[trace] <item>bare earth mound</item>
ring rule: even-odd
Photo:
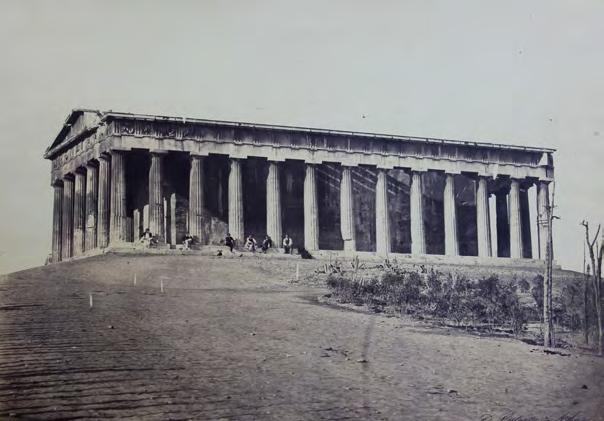
[[[544,354],[540,348],[509,339],[482,338],[385,317],[319,305],[316,299],[325,289],[291,284],[297,262],[306,274],[322,262],[256,258],[224,258],[197,256],[131,256],[107,255],[11,274],[0,281],[0,416],[27,419],[131,418],[138,419],[391,419],[494,420],[510,416],[542,420],[577,414],[576,419],[604,419],[604,359],[571,351],[569,356]]]

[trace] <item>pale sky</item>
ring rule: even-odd
[[[558,262],[568,268],[581,268],[583,251],[580,221],[587,217],[594,225],[604,220],[604,0],[427,1],[250,1],[54,1],[0,0],[0,274],[42,264],[50,249],[52,210],[50,163],[41,157],[73,107],[154,114],[270,123],[551,147],[555,148],[557,213],[562,219],[555,226],[555,250]]]

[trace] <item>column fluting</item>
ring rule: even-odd
[[[111,187],[110,210],[110,244],[126,242],[128,238],[127,221],[126,194],[125,161],[125,156],[124,152],[115,150],[111,152],[111,178],[110,183]]]
[[[520,204],[519,180],[513,178],[511,181],[509,199],[509,210],[510,232],[510,258],[523,258],[522,235]]]
[[[68,175],[63,178],[63,199],[62,203],[63,207],[62,212],[62,244],[61,248],[62,260],[68,259],[73,256],[73,221],[74,199],[74,189],[75,189],[73,176]]]
[[[281,244],[282,234],[281,193],[280,195],[279,165],[277,162],[269,161],[268,172],[266,183],[267,234],[270,236],[275,244]]]
[[[424,231],[423,199],[422,197],[422,181],[421,172],[416,171],[412,171],[411,175],[410,198],[411,239],[411,250],[412,254],[426,254]]]
[[[319,250],[319,236],[318,213],[317,188],[316,183],[316,166],[313,164],[306,164],[304,184],[304,233],[305,249],[310,250]]]
[[[110,157],[106,155],[101,155],[99,158],[98,191],[97,226],[97,246],[100,248],[104,248],[108,246],[109,242],[110,208],[110,190],[111,166]]]
[[[204,156],[191,155],[190,160],[189,189],[189,234],[195,238],[201,244],[207,244],[207,234],[204,229],[205,196],[204,193]]]
[[[445,255],[452,256],[459,256],[459,250],[457,230],[456,208],[455,199],[454,176],[449,173],[445,174],[444,201],[444,219],[445,241]]]
[[[386,169],[378,169],[376,187],[376,205],[375,209],[376,215],[376,252],[379,254],[385,255],[391,252],[390,225],[390,220],[388,208],[388,182],[387,180],[388,174]]]
[[[165,240],[164,222],[163,185],[163,163],[164,153],[151,152],[151,161],[148,178],[149,206],[149,228],[151,232],[157,239],[162,244]],[[172,219],[175,216],[171,215]]]
[[[229,231],[232,237],[241,243],[244,239],[244,225],[243,202],[243,194],[241,172],[241,160],[234,158],[230,158],[230,169],[228,181],[228,214],[229,216],[228,221]]]
[[[342,176],[340,184],[340,201],[341,233],[344,244],[344,251],[356,251],[356,237],[354,219],[354,201],[352,185],[352,179],[351,168],[347,166],[342,166]]]
[[[73,235],[74,239],[73,254],[75,256],[81,255],[84,251],[85,239],[86,196],[86,175],[80,168],[75,174],[74,202],[73,225],[74,232]]]
[[[59,262],[62,258],[61,252],[62,244],[62,228],[63,188],[63,184],[59,182],[55,182],[53,185],[54,198],[53,199],[53,217],[52,240],[52,245],[51,258],[52,262]]]
[[[86,207],[85,230],[85,244],[84,249],[85,251],[93,249],[97,247],[97,223],[98,201],[98,173],[99,171],[97,166],[91,163],[86,166]]]
[[[486,177],[479,177],[477,182],[476,199],[477,223],[478,257],[492,257],[492,251],[490,221],[490,213],[489,204],[488,181]]]

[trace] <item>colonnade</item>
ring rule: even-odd
[[[80,255],[90,250],[127,242],[129,229],[127,212],[126,151],[111,150],[53,183],[54,193],[52,242],[52,261],[59,261]],[[493,177],[475,175],[476,223],[478,257],[492,257],[493,251],[489,195],[494,192],[496,199],[498,250],[502,249],[505,237],[509,238],[509,258],[522,258],[527,239],[522,226],[529,223],[527,185],[536,183],[538,191],[539,249],[543,257],[547,235],[545,222],[549,201],[547,181],[506,178],[506,188],[492,192],[488,190]],[[204,230],[205,207],[204,186],[204,156],[190,154],[188,213],[188,232],[205,245],[208,235]],[[161,241],[165,241],[163,192],[166,151],[151,150],[148,180],[149,228]],[[389,213],[388,168],[376,168],[377,178],[375,189],[375,251],[383,256],[391,252],[391,218]],[[317,189],[317,164],[306,162],[304,181],[304,248],[311,251],[319,250],[319,200]],[[410,215],[411,253],[415,255],[426,254],[426,246],[422,178],[425,170],[410,169]],[[229,161],[228,192],[228,229],[234,238],[243,239],[245,234],[243,198],[242,159],[231,157]],[[342,164],[340,184],[340,229],[345,251],[354,252],[356,248],[352,167]],[[279,161],[269,161],[266,182],[266,232],[276,241],[280,241],[283,233]],[[459,243],[454,173],[444,173],[445,182],[443,194],[445,246],[445,256],[459,256]]]

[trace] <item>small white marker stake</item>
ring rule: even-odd
[[[299,263],[296,263],[296,281],[299,281]]]
[[[91,292],[89,295],[89,305],[91,309],[93,306],[93,297]]]
[[[164,291],[163,279],[161,279],[160,282],[161,293],[165,292]]]
[[[137,276],[135,272],[133,280],[133,285],[136,285],[137,281]]]

